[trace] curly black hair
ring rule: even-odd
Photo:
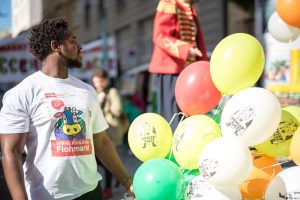
[[[30,52],[36,56],[36,57],[42,61],[51,53],[52,53],[51,45],[50,45],[52,40],[53,40],[57,41],[60,45],[70,34],[70,32],[68,28],[68,24],[66,20],[62,18],[56,18],[52,19],[48,19],[37,25],[32,28],[31,33],[28,39],[29,39]]]

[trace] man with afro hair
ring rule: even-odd
[[[129,190],[133,180],[122,163],[111,141],[105,131],[108,127],[98,103],[96,91],[91,86],[68,74],[69,68],[81,68],[81,46],[77,43],[76,38],[68,27],[67,21],[63,19],[48,19],[32,28],[29,40],[30,50],[42,63],[41,70],[30,75],[4,95],[0,118],[1,124],[0,129],[3,166],[8,187],[14,200],[69,200],[73,199],[88,200],[102,200],[100,184],[101,176],[97,171],[95,156],[99,158],[102,162],[126,188],[132,194]],[[22,169],[22,153],[24,149],[27,156]]]

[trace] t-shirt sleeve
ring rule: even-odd
[[[92,117],[93,134],[96,134],[105,131],[108,127],[108,125],[103,115],[102,111],[98,102],[97,96],[96,93],[93,93],[93,107],[92,111],[93,119]]]
[[[17,92],[17,88],[14,88],[7,92],[6,92],[3,98],[3,106],[0,113],[0,120],[1,124],[0,129],[0,134],[25,133],[29,131],[30,118],[26,107],[26,99],[21,95],[23,95],[21,91]]]

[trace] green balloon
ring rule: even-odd
[[[181,187],[183,180],[183,176],[181,173],[179,168],[172,162],[168,160],[159,158],[157,159],[153,159],[146,162],[141,165],[137,170],[134,176],[133,182],[134,192],[138,200],[177,200],[182,192]]]

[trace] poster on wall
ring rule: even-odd
[[[265,42],[266,48],[265,46],[266,54],[266,60],[264,76],[264,87],[268,88],[270,84],[281,83],[291,83],[295,77],[295,71],[291,71],[291,65],[296,63],[292,63],[292,52],[300,50],[300,37],[293,42],[289,43],[282,43],[274,39],[267,31],[264,35]]]
[[[300,107],[300,37],[296,33],[293,27],[288,27],[281,19],[276,12],[275,6],[276,0],[266,0],[264,8],[264,31],[263,35],[265,46],[264,44],[264,48],[266,53],[266,60],[264,73],[263,78],[263,86],[273,92],[278,98],[282,106],[295,105]]]

